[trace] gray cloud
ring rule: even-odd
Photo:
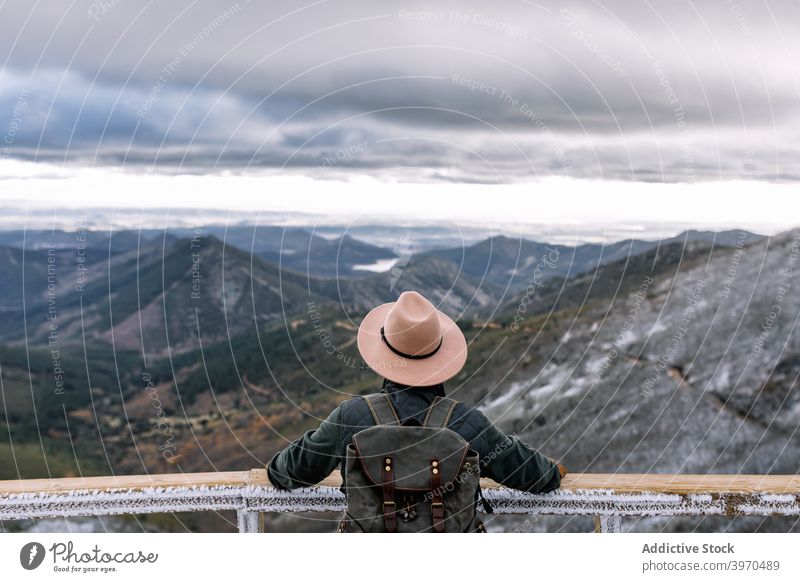
[[[0,53],[7,59],[0,75],[0,111],[5,117],[5,157],[88,164],[141,165],[168,171],[214,172],[220,169],[291,168],[320,177],[341,177],[364,171],[389,178],[499,183],[547,174],[654,181],[687,181],[717,178],[793,180],[800,174],[800,77],[796,55],[800,53],[800,7],[792,2],[763,4],[752,2],[653,5],[618,1],[533,4],[520,2],[491,6],[480,3],[315,2],[310,4],[202,1],[143,4],[120,0],[81,1],[71,4],[46,0],[34,5],[0,7]]]

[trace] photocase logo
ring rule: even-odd
[[[20,552],[20,562],[23,568],[27,570],[33,570],[40,566],[45,557],[45,549],[43,545],[37,542],[30,542],[23,546]]]

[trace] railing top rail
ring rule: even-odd
[[[561,492],[595,490],[605,490],[616,493],[635,493],[646,492],[685,495],[695,493],[745,493],[800,494],[800,475],[724,475],[720,474],[700,475],[678,474],[623,474],[580,473],[567,475],[562,481]],[[0,481],[0,496],[27,493],[51,493],[86,490],[118,490],[158,488],[234,486],[270,486],[264,469],[255,469],[247,471],[162,474],[41,479]],[[338,470],[320,483],[322,487],[339,487],[341,479]],[[499,484],[484,478],[481,486],[486,489],[500,488]]]
[[[185,473],[138,475],[81,477],[0,481],[0,495],[7,494],[91,490],[108,490],[158,488],[217,486],[223,485],[242,486],[250,484],[250,471],[234,471],[227,472]],[[263,484],[267,484],[266,479]]]

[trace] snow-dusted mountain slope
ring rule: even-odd
[[[506,430],[516,432],[551,456],[561,459],[574,471],[692,473],[797,473],[800,468],[800,398],[797,385],[800,372],[800,229],[751,245],[715,250],[671,271],[653,275],[646,270],[625,275],[636,280],[623,294],[593,301],[566,314],[545,314],[520,326],[521,338],[507,333],[508,346],[516,346],[517,362],[492,384],[480,369],[462,388],[469,392],[482,382],[482,408]],[[774,528],[797,527],[794,522]]]

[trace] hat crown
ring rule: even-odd
[[[397,301],[387,314],[384,323],[384,335],[387,342],[397,351],[414,356],[424,355],[433,352],[442,341],[442,330],[439,316],[433,304],[417,292],[408,291],[402,293]]]

